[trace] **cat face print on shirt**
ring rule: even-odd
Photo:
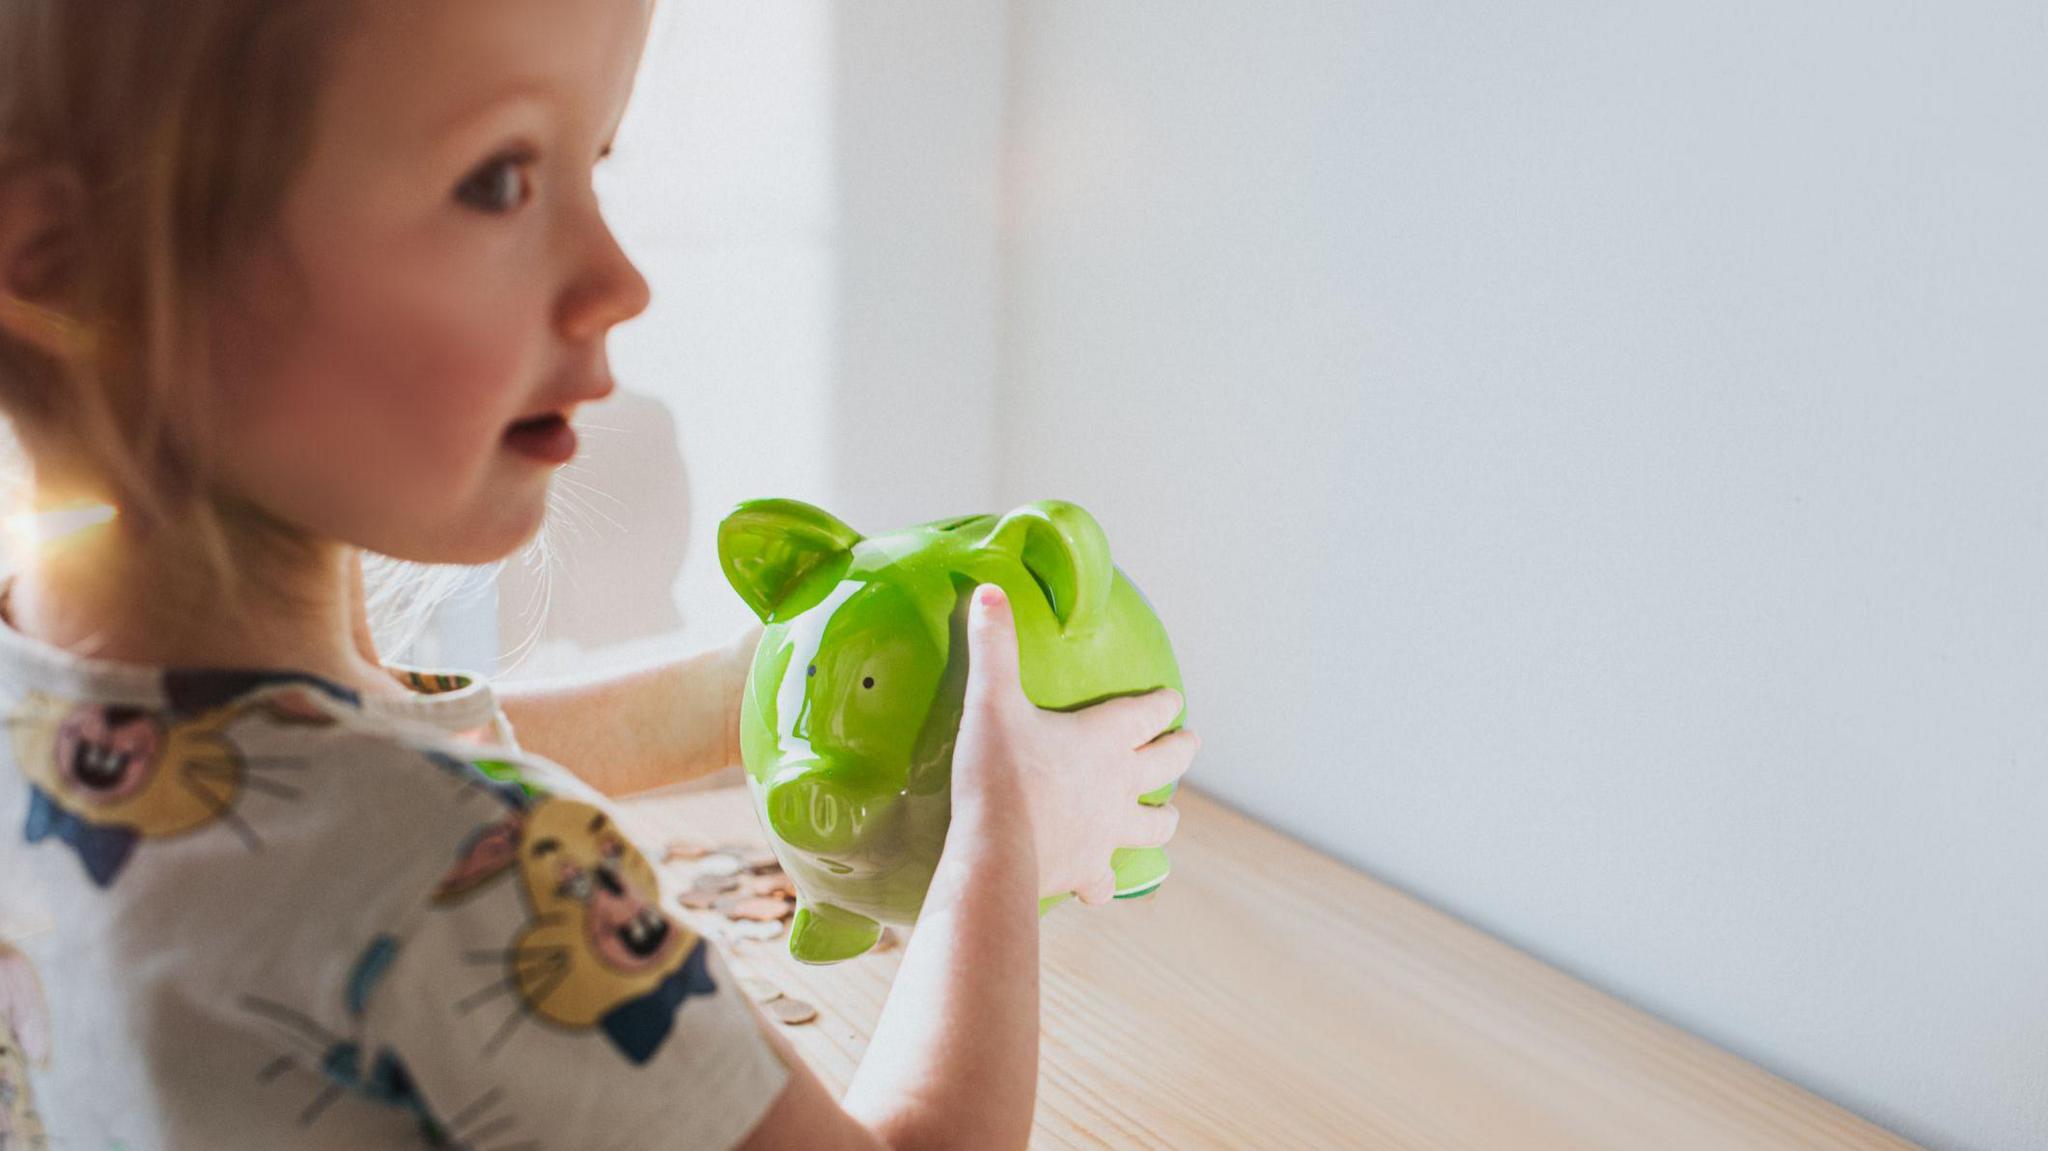
[[[632,1063],[645,1063],[664,1041],[685,998],[717,990],[708,970],[706,941],[659,911],[656,872],[596,806],[544,794],[520,796],[514,810],[473,834],[436,893],[437,902],[459,901],[500,874],[515,873],[531,917],[503,954],[486,954],[482,961],[503,964],[508,972],[504,988],[514,991],[528,1013],[563,1028],[599,1028]],[[502,1042],[519,1020],[515,1015],[492,1042]],[[488,988],[473,1001],[487,1001],[497,988]]]
[[[69,699],[31,691],[8,719],[15,755],[31,791],[24,836],[32,844],[54,837],[74,850],[94,884],[109,887],[141,842],[193,833],[218,824],[227,827],[254,851],[261,838],[236,811],[245,791],[258,791],[283,799],[297,798],[298,790],[272,774],[295,765],[245,755],[227,734],[228,724],[255,711],[284,724],[332,723],[305,686],[293,684],[251,695],[246,674],[166,672],[169,707],[147,708]]]
[[[520,1123],[502,1087],[488,1086],[445,1118],[429,1103],[406,1062],[395,1050],[367,1039],[364,1026],[369,998],[397,955],[400,943],[393,935],[378,935],[357,955],[344,989],[345,1031],[335,1031],[308,1012],[263,996],[242,995],[239,1002],[253,1017],[268,1025],[284,1049],[255,1072],[258,1083],[277,1090],[310,1090],[296,1117],[301,1129],[313,1128],[343,1096],[351,1094],[409,1115],[426,1145],[469,1151],[534,1151],[535,1141],[521,1136]]]

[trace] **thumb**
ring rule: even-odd
[[[968,630],[969,660],[966,702],[969,706],[987,706],[999,703],[1019,690],[1018,655],[1014,619],[1009,601],[999,586],[994,584],[978,584],[972,595]]]

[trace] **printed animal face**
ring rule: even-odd
[[[310,690],[296,683],[249,692],[245,672],[224,676],[186,671],[176,678],[180,692],[205,692],[217,705],[182,711],[73,701],[31,692],[7,719],[21,771],[33,786],[24,837],[32,845],[54,837],[72,848],[95,884],[106,887],[115,881],[140,843],[224,824],[253,851],[261,847],[260,835],[236,809],[245,792],[256,791],[288,802],[300,794],[295,786],[268,773],[298,766],[297,758],[245,755],[225,733],[231,721],[256,712],[285,725],[324,725],[334,720]]]
[[[535,1014],[565,1027],[590,1027],[620,1008],[658,992],[696,951],[701,939],[658,909],[658,883],[652,866],[596,806],[545,794],[479,832],[441,886],[439,901],[458,899],[503,871],[516,870],[532,917],[507,954],[520,997]]]
[[[171,836],[207,824],[233,808],[243,785],[243,764],[221,730],[239,711],[225,707],[176,721],[138,709],[94,703],[79,704],[32,692],[12,720],[21,770],[61,807],[96,824],[129,827],[145,837]]]
[[[139,791],[155,770],[164,735],[157,720],[142,710],[112,707],[78,708],[63,720],[57,732],[55,752],[58,772],[65,781],[74,785],[80,793],[108,803],[124,799]]]
[[[602,811],[579,804],[559,800],[541,805],[529,818],[521,862],[522,876],[540,922],[561,919],[574,924],[595,961],[615,972],[632,976],[659,966],[676,952],[681,934],[656,907],[657,881],[651,866],[619,833]]]

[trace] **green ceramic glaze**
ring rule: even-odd
[[[1112,563],[1106,535],[1086,510],[1061,500],[1037,501],[1003,515],[961,516],[867,539],[819,507],[784,498],[739,503],[719,524],[718,557],[727,579],[765,624],[741,705],[742,752],[757,813],[800,896],[788,939],[791,955],[807,963],[834,963],[871,948],[883,923],[915,922],[950,824],[950,768],[968,675],[967,612],[972,587],[991,582],[1006,590],[1016,622],[1021,687],[1032,703],[1051,710],[1073,710],[1110,698],[1183,685],[1164,627],[1137,587]],[[1119,899],[1156,889],[1170,868],[1162,848],[1125,848],[1111,856]],[[1162,805],[1176,788],[1173,783],[1141,798]],[[1041,900],[1040,915],[1072,896],[1070,891]],[[1185,725],[1185,702],[1168,731]]]

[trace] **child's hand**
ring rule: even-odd
[[[1020,689],[1015,627],[1010,605],[993,584],[975,589],[968,628],[969,674],[952,771],[953,803],[988,803],[1027,822],[1036,851],[1040,898],[1072,891],[1086,904],[1101,904],[1113,898],[1115,881],[1110,862],[1114,848],[1165,845],[1177,828],[1178,808],[1140,804],[1137,797],[1164,786],[1184,773],[1201,743],[1187,727],[1152,742],[1180,711],[1182,697],[1171,689],[1112,699],[1070,713],[1037,708]]]

